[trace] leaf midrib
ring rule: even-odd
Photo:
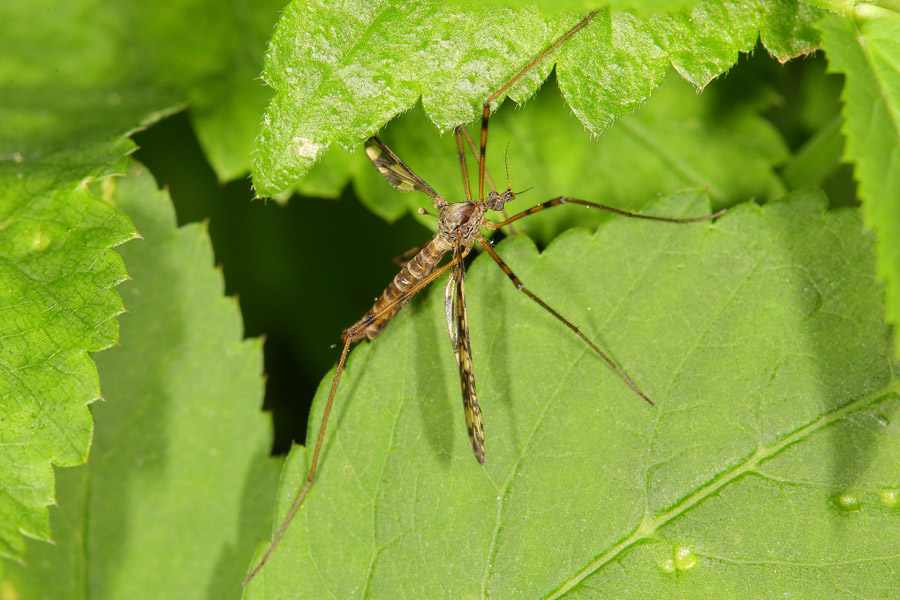
[[[760,447],[745,460],[706,484],[673,506],[668,510],[653,518],[645,518],[630,535],[604,553],[567,581],[561,585],[547,597],[551,600],[560,597],[640,541],[654,538],[655,532],[707,498],[716,494],[725,487],[745,474],[755,472],[758,466],[790,446],[801,441],[820,430],[843,418],[849,414],[877,401],[889,393],[900,393],[900,380],[894,379],[883,388],[821,416],[775,443],[768,446]]]

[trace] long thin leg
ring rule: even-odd
[[[461,129],[469,148],[476,160],[480,160],[480,155],[478,150],[475,146],[473,141],[468,131],[464,126]],[[485,167],[485,178],[490,188],[493,192],[497,192],[497,189],[487,169]],[[500,211],[504,219],[509,218],[505,207]],[[517,234],[515,228],[511,226],[509,229],[509,234],[513,235]],[[507,185],[509,190],[509,185],[508,168],[507,169]]]
[[[478,153],[479,175],[479,200],[483,201],[485,197],[484,194],[485,167],[485,160],[487,141],[488,125],[490,114],[490,100],[483,104],[480,144],[480,152]]]
[[[455,127],[454,132],[458,153],[458,157],[467,201],[471,203],[472,199],[464,150],[460,133],[461,127]],[[468,134],[466,131],[466,135],[468,138]]]
[[[323,442],[325,432],[333,401],[349,350],[350,345],[359,339],[351,329],[346,334],[343,348],[333,380],[320,428],[308,476],[297,498],[261,560],[253,569],[242,582],[242,586],[247,585],[265,564],[276,547],[279,543],[304,499],[306,494],[313,482],[319,456]],[[385,307],[378,313],[372,316],[376,319],[382,314],[391,311],[396,305],[405,303],[416,293],[425,287],[455,265],[467,255],[468,251],[454,255],[452,260],[434,271],[404,294]]]
[[[543,210],[566,204],[576,204],[607,211],[627,217],[664,222],[681,223],[689,223],[715,219],[726,213],[728,209],[723,209],[713,214],[704,216],[680,219],[638,214],[629,212],[601,204],[561,196],[552,200],[541,203],[504,220],[498,223],[485,222],[484,226],[490,229],[496,229]]]
[[[569,38],[582,28],[588,24],[599,11],[593,11],[580,22],[566,33],[523,68],[510,80],[487,99],[486,103],[488,105],[505,92],[521,78],[526,73],[545,57],[552,52]]]
[[[461,131],[466,139],[467,144],[469,148],[476,160],[480,160],[480,155],[478,149],[476,148],[471,136],[465,127],[460,127]],[[491,190],[496,192],[497,189],[487,169],[485,169],[485,178]]]
[[[479,200],[484,200],[485,158],[486,150],[488,121],[491,109],[491,103],[504,93],[540,61],[555,50],[570,37],[590,22],[598,11],[593,11],[574,27],[559,38],[521,70],[511,79],[488,98],[483,105],[481,136],[481,146],[479,156]]]
[[[307,492],[313,481],[318,459],[333,401],[350,346],[354,340],[348,336],[344,344],[325,409],[308,476],[297,498],[261,560],[243,581],[242,586],[250,582],[267,561],[269,557],[279,543],[296,512],[299,508]]]
[[[638,387],[612,359],[595,345],[580,329],[565,318],[523,285],[521,281],[493,249],[488,241],[479,233],[476,238],[485,250],[501,268],[517,289],[525,294],[563,323],[587,343],[629,386],[636,393],[648,403],[654,405],[653,401]]]
[[[478,154],[479,168],[479,200],[484,200],[485,161],[488,124],[491,108],[491,103],[504,93],[540,61],[555,50],[569,38],[589,23],[598,12],[595,10],[563,35],[525,66],[511,79],[491,95],[483,104],[480,149]]]

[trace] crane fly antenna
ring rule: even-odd
[[[510,141],[507,141],[504,157],[504,161],[506,173],[507,190],[511,190],[508,161],[508,157],[510,145]]]

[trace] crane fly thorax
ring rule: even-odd
[[[448,242],[453,243],[458,239],[465,246],[470,246],[474,241],[475,236],[482,224],[484,214],[487,208],[483,203],[475,202],[458,202],[456,203],[447,203],[440,207],[439,220],[439,235]]]

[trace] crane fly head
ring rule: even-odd
[[[516,195],[517,194],[508,189],[500,194],[500,192],[492,191],[488,196],[484,202],[486,206],[489,210],[499,211],[503,209],[506,203],[515,199]]]

